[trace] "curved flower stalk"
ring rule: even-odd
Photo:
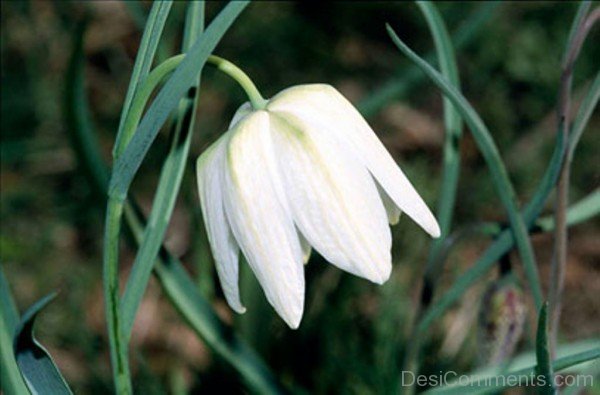
[[[281,92],[256,111],[248,102],[237,111],[227,132],[201,155],[197,163],[199,192],[205,223],[219,278],[229,305],[238,313],[245,312],[238,288],[239,250],[243,253],[262,287],[270,303],[291,328],[298,328],[303,313],[305,288],[303,267],[313,247],[327,260],[341,269],[379,284],[385,283],[391,272],[391,233],[388,225],[397,223],[402,210],[434,238],[440,235],[438,223],[422,199],[358,111],[336,90],[329,85],[315,84],[292,87]]]

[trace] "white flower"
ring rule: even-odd
[[[439,237],[440,231],[436,219],[362,116],[339,92],[329,85],[314,84],[292,87],[281,92],[270,100],[264,110],[254,111],[247,102],[236,113],[227,132],[201,155],[196,164],[202,211],[219,278],[229,305],[238,313],[246,311],[240,300],[238,281],[240,249],[261,285],[270,303],[291,328],[298,328],[303,312],[305,288],[303,263],[307,261],[312,246],[327,260],[341,269],[379,284],[383,283],[389,278],[391,270],[391,234],[388,223],[396,224],[402,210],[433,237]]]

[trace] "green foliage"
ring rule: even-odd
[[[469,127],[477,143],[482,154],[485,158],[498,194],[507,212],[511,224],[513,235],[521,256],[536,305],[540,306],[542,296],[540,282],[534,255],[528,233],[522,217],[518,210],[516,194],[508,176],[507,172],[495,143],[489,131],[477,113],[456,88],[424,61],[408,48],[388,25],[388,32],[399,49],[427,74],[453,103]],[[563,157],[559,157],[557,161],[559,167]]]
[[[555,227],[552,217],[541,217],[558,176],[562,152],[576,153],[573,180],[574,203],[567,214],[569,225],[582,224],[570,235],[575,247],[597,235],[598,192],[588,181],[597,176],[598,139],[582,131],[598,127],[596,107],[600,93],[600,75],[597,70],[598,46],[585,45],[575,73],[574,109],[580,103],[569,140],[554,139],[555,123],[537,124],[555,108],[561,56],[575,4],[419,3],[424,20],[413,5],[373,2],[351,4],[255,3],[231,24],[244,5],[206,3],[208,20],[217,15],[203,35],[203,3],[155,3],[146,18],[146,3],[109,4],[105,20],[98,4],[59,3],[47,5],[2,4],[2,131],[1,140],[2,186],[0,256],[19,304],[28,304],[37,293],[62,285],[61,311],[42,316],[45,343],[62,352],[53,354],[60,366],[65,355],[76,363],[66,364],[63,372],[76,393],[108,393],[112,386],[106,365],[109,350],[133,367],[120,378],[124,384],[132,375],[134,392],[160,393],[172,382],[172,392],[280,393],[290,388],[299,393],[392,393],[398,388],[399,372],[408,353],[417,351],[416,368],[424,373],[452,370],[479,375],[474,357],[473,327],[467,319],[458,337],[466,339],[456,352],[447,352],[449,328],[465,318],[453,306],[476,299],[499,259],[513,250],[516,241],[495,196],[515,190],[524,207],[503,199],[522,234],[549,232]],[[252,307],[244,317],[232,316],[223,303],[210,264],[190,162],[223,131],[232,112],[245,99],[238,88],[202,66],[225,31],[216,53],[236,61],[270,94],[295,83],[324,81],[340,87],[382,134],[382,138],[429,202],[438,202],[439,219],[446,238],[431,245],[404,220],[394,230],[394,272],[389,282],[380,288],[334,269],[316,254],[306,268],[307,285],[306,316],[299,331],[289,332],[270,310],[260,290],[244,280],[242,290],[253,295]],[[131,248],[116,254],[105,284],[118,322],[111,333],[121,344],[108,344],[98,303],[100,282],[99,261],[101,240],[98,202],[105,205],[110,172],[106,164],[111,145],[116,155],[110,195],[122,206],[112,212],[112,251],[116,251],[120,235],[127,233]],[[19,317],[3,275],[0,280],[2,303],[0,334],[3,392],[27,393],[12,354],[3,352],[10,342]],[[420,64],[455,100],[443,99],[445,139],[422,143],[417,121],[428,120],[433,129],[442,124],[440,90],[433,88],[420,68],[403,60],[385,35],[384,21],[399,29],[397,34],[423,54],[434,47]],[[135,104],[143,111],[146,103],[136,96],[159,61],[183,51],[196,58],[180,65],[156,94],[140,122],[125,123]],[[488,169],[470,133],[460,134],[464,115],[475,135],[488,125],[500,174],[505,174],[503,187],[495,190]],[[555,372],[599,357],[597,344],[588,342],[543,363]],[[426,261],[436,287],[433,302],[414,323],[414,295]],[[487,374],[528,374],[536,370],[535,356],[529,351]],[[172,344],[188,330],[206,345],[193,359]],[[144,302],[160,302],[153,314],[168,319],[148,326],[149,334],[133,328],[136,312],[141,323],[149,318]],[[433,393],[481,393],[501,390],[502,385],[479,388],[436,388]],[[586,326],[575,321],[564,329],[568,339],[587,337]],[[542,274],[548,260],[542,236],[536,245]],[[122,293],[116,275],[127,273],[130,260],[134,265]],[[596,257],[583,247],[574,260],[591,261]],[[86,14],[87,24],[73,30],[73,16]],[[71,61],[63,62],[71,34],[74,39]],[[203,272],[194,273],[194,256],[201,256]],[[203,86],[187,98],[188,87],[198,86],[202,70]],[[534,348],[529,337],[518,346],[520,351]],[[399,112],[401,105],[417,114],[416,120]],[[490,230],[476,234],[462,231],[473,228]],[[595,320],[582,308],[583,322]],[[573,273],[588,273],[589,264]],[[589,307],[597,303],[580,295]],[[194,215],[194,223],[178,223]],[[597,42],[597,28],[588,40]],[[182,320],[169,313],[171,306]],[[527,363],[517,363],[527,353]]]
[[[547,302],[542,305],[539,313],[537,325],[536,348],[536,356],[537,362],[535,370],[536,373],[539,378],[543,378],[540,383],[538,390],[540,394],[547,395],[557,394],[554,385],[554,379],[552,363],[552,359],[550,353],[548,334],[548,304]]]
[[[31,394],[55,394],[60,395],[72,393],[68,386],[47,350],[38,342],[34,336],[33,331],[36,318],[39,312],[55,298],[57,294],[50,294],[38,301],[33,305],[24,313],[20,323],[14,335],[14,350],[15,358],[21,374]]]
[[[0,388],[7,394],[16,394],[14,395],[28,394],[27,388],[23,380],[18,367],[13,350],[13,339],[19,323],[19,317],[8,283],[0,266],[0,347],[2,350],[0,362]]]

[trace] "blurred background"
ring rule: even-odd
[[[1,152],[0,261],[21,312],[45,294],[59,289],[59,298],[39,317],[37,336],[49,350],[75,392],[97,394],[112,390],[101,284],[103,197],[96,195],[73,155],[65,113],[68,66],[77,34],[76,25],[85,18],[85,79],[91,114],[104,155],[108,161],[149,3],[106,1],[72,2],[1,2]],[[200,216],[193,166],[196,157],[225,130],[236,108],[246,99],[234,82],[208,68],[204,71],[194,139],[182,189],[165,244],[185,265],[223,320],[231,324],[254,347],[284,384],[313,393],[384,394],[397,376],[409,338],[409,326],[431,240],[406,217],[394,228],[393,277],[381,287],[334,269],[315,254],[306,268],[307,295],[304,319],[298,331],[290,331],[269,306],[247,267],[242,267],[242,291],[248,313],[238,317],[227,307],[215,276]],[[433,48],[432,38],[418,9],[411,3],[375,2],[258,2],[247,7],[214,52],[230,60],[247,72],[267,97],[297,83],[324,82],[335,86],[358,106],[430,206],[435,209],[440,184],[443,132],[441,93],[415,70],[388,39],[384,26],[387,21],[418,54],[426,54]],[[556,102],[562,54],[577,2],[525,2],[511,3],[445,2],[438,5],[451,33],[480,18],[480,26],[460,43],[457,54],[463,92],[485,120],[498,145],[522,202],[528,202],[546,166],[554,146]],[[243,386],[231,368],[214,355],[183,322],[152,279],[136,321],[131,358],[138,393],[243,393]],[[597,219],[571,228],[561,339],[565,341],[591,338],[600,334],[600,223]],[[433,327],[424,346],[423,373],[452,369],[466,372],[481,365],[482,339],[478,317],[483,296],[498,276],[494,270]],[[481,221],[507,221],[483,160],[467,130],[461,143],[462,165],[453,230]],[[600,116],[596,110],[579,146],[573,166],[571,201],[576,201],[600,186]],[[167,133],[160,133],[131,190],[147,212],[150,208],[161,162],[167,150]],[[439,272],[438,295],[475,261],[491,240],[476,235],[453,249],[443,272]],[[576,66],[573,92],[575,109],[598,68],[600,56],[598,28],[588,39]],[[176,3],[170,15],[158,54],[163,59],[179,51],[186,4]],[[552,247],[552,234],[539,234],[533,239],[542,278],[547,285]],[[525,335],[517,343],[517,352],[530,348],[534,313],[528,300],[524,303]],[[123,279],[128,273],[135,251],[124,247],[122,253]],[[223,3],[207,3],[208,22],[222,7]],[[522,277],[517,257],[512,257],[517,277]]]

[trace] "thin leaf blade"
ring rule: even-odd
[[[465,122],[468,126],[489,169],[494,186],[507,214],[519,253],[522,260],[524,269],[536,306],[541,306],[542,300],[542,292],[535,257],[525,222],[518,208],[516,194],[495,142],[485,124],[474,109],[459,91],[425,61],[412,51],[395,33],[391,26],[387,25],[388,32],[392,40],[399,50],[424,72],[456,107]]]
[[[115,144],[113,150],[113,155],[117,156],[124,147],[121,143],[126,119],[136,92],[140,83],[146,78],[151,68],[168,15],[169,15],[172,4],[172,0],[154,2],[145,24],[145,28],[137,55],[123,106]]]
[[[424,394],[431,395],[473,395],[495,393],[507,388],[518,386],[519,382],[518,377],[522,378],[521,383],[525,382],[523,378],[528,377],[531,385],[536,384],[531,382],[532,378],[534,379],[536,374],[536,365],[534,364],[524,368],[513,370],[509,370],[497,375],[487,376],[483,376],[475,374],[469,376],[470,380],[462,384],[454,383],[441,387],[432,388],[424,392]],[[600,347],[594,347],[594,348],[564,356],[553,361],[552,368],[554,371],[559,372],[575,368],[579,365],[600,359]],[[507,379],[510,377],[514,378],[511,380]]]
[[[4,393],[9,394],[26,395],[29,393],[21,375],[13,351],[13,342],[14,334],[19,322],[19,315],[2,268],[0,267],[0,348],[3,352],[0,352],[0,387]]]
[[[181,185],[187,160],[195,122],[195,109],[198,101],[199,89],[199,77],[190,90],[191,95],[181,100],[176,121],[171,136],[170,149],[164,161],[147,226],[129,277],[121,303],[121,308],[123,319],[123,330],[126,336],[130,335],[136,315],[167,229]],[[184,33],[183,48],[186,52],[202,32],[204,24],[204,3],[190,3]]]
[[[557,139],[555,147],[544,174],[533,196],[522,211],[522,215],[527,226],[531,227],[541,212],[547,199],[558,179],[563,160],[563,152],[567,146],[570,154],[574,152],[597,104],[600,97],[600,73],[597,73],[593,83],[582,103],[573,124],[572,132],[567,142],[564,138],[561,130],[557,131]],[[510,231],[505,229],[470,269],[462,275],[459,279],[425,314],[419,326],[419,331],[424,331],[451,306],[480,278],[487,273],[497,260],[514,246],[514,240]]]
[[[188,52],[186,57],[178,67],[160,91],[143,118],[136,132],[122,154],[117,160],[115,164],[109,188],[109,195],[117,198],[122,201],[125,199],[128,189],[144,158],[160,129],[167,119],[172,110],[178,105],[179,101],[194,83],[197,76],[200,72],[218,42],[244,8],[248,5],[247,1],[234,1],[227,5],[198,39]]]
[[[543,378],[543,380],[538,387],[538,392],[543,395],[554,395],[556,391],[553,384],[553,371],[549,348],[548,333],[548,304],[546,301],[542,306],[539,313],[536,341],[536,354],[537,364],[535,368],[536,373],[539,380]]]
[[[378,111],[391,101],[397,99],[401,99],[413,88],[424,79],[424,75],[415,67],[403,67],[397,72],[397,76],[393,77],[367,96],[363,100],[358,103],[357,107],[363,116],[368,117],[375,115]],[[501,3],[499,2],[489,1],[491,2],[484,2],[470,15],[466,21],[453,32],[451,40],[455,45],[457,50],[466,46],[476,38],[478,33],[488,20],[492,18],[494,12]],[[432,51],[425,56],[426,61],[432,61],[435,55]]]
[[[65,394],[72,394],[71,391],[49,353],[35,338],[33,332],[36,317],[40,312],[45,307],[56,297],[56,293],[52,293],[41,299],[29,308],[24,314],[21,322],[15,334],[14,343],[14,351],[17,363],[27,386],[29,390],[32,394],[54,394],[58,395]]]

